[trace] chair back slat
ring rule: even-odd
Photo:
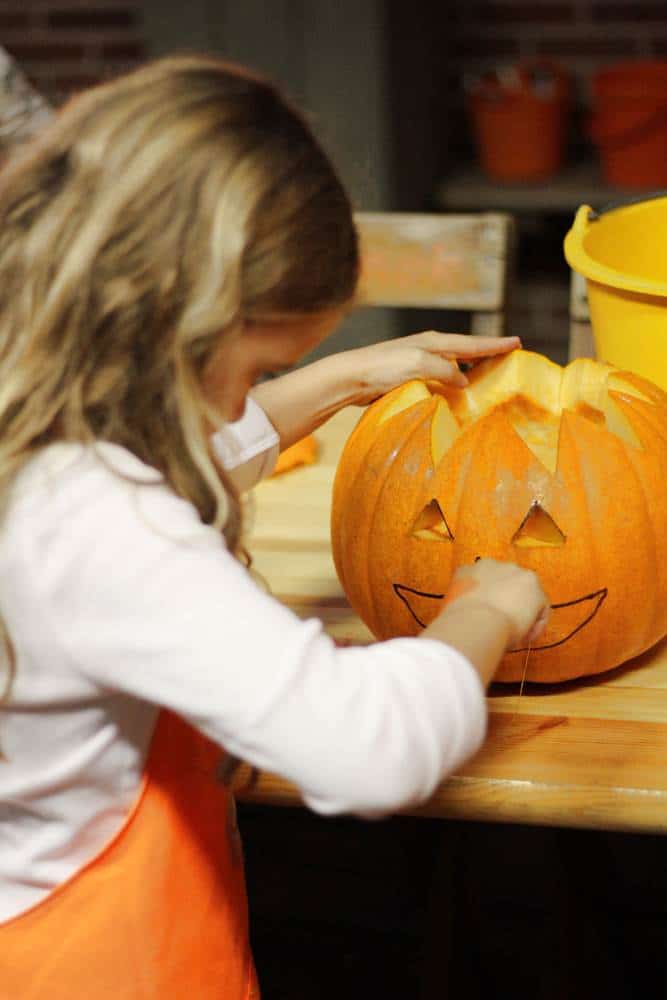
[[[361,241],[362,271],[359,293],[360,304],[370,306],[438,308],[476,312],[502,312],[506,298],[508,265],[512,250],[513,225],[511,216],[498,213],[468,214],[356,213],[355,217]]]

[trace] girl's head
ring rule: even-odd
[[[239,379],[275,355],[276,367],[294,361],[301,350],[330,328],[340,309],[353,297],[358,273],[358,248],[350,204],[332,166],[304,122],[269,83],[210,57],[177,57],[160,60],[122,78],[84,93],[68,104],[42,136],[0,175],[0,480],[5,483],[33,452],[53,440],[109,440],[123,445],[160,470],[176,491],[194,502],[206,522],[223,524],[229,505],[208,454],[205,417],[214,420],[201,379],[216,358],[220,392],[218,415],[229,419],[239,414]],[[233,516],[224,529],[233,542],[236,530]],[[220,380],[220,358],[227,375]]]

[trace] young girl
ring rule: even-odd
[[[316,620],[303,622],[255,586],[239,559],[239,492],[270,471],[277,452],[347,404],[362,404],[415,375],[460,384],[465,381],[455,362],[513,349],[517,339],[471,339],[430,332],[341,354],[256,386],[259,375],[291,366],[334,328],[353,299],[358,270],[357,240],[348,200],[329,162],[300,118],[270,85],[208,57],[165,59],[76,98],[0,178],[0,609],[5,639],[0,671],[6,677],[0,724],[0,994],[13,1000],[186,997],[237,1000],[257,995],[247,934],[243,872],[231,797],[219,778],[224,752],[295,781],[307,805],[320,812],[377,816],[423,800],[481,744],[485,728],[485,689],[506,647],[539,627],[548,605],[534,574],[485,559],[461,572],[453,598],[419,639],[400,639],[363,648],[337,649]]]

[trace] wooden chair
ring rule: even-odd
[[[595,358],[595,349],[593,339],[588,306],[586,280],[583,276],[572,270],[570,287],[569,324],[568,361],[583,357]]]
[[[362,305],[467,311],[471,313],[470,332],[474,335],[503,335],[508,294],[514,254],[515,230],[511,215],[496,213],[457,214],[357,213],[355,217],[361,238],[362,272],[359,297]]]

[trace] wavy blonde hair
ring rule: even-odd
[[[358,250],[350,203],[329,160],[302,119],[269,82],[212,57],[189,56],[162,59],[72,99],[49,128],[0,177],[0,491],[35,451],[53,440],[113,441],[160,470],[175,491],[193,502],[205,522],[223,526],[233,549],[238,536],[232,489],[223,486],[209,456],[200,375],[214,348],[246,320],[278,314],[310,314],[344,303],[353,296],[358,274]]]
[[[358,247],[350,203],[333,167],[302,118],[269,82],[213,57],[185,56],[160,59],[126,76],[86,92],[69,102],[49,127],[0,172],[0,501],[21,465],[53,440],[117,442],[160,471],[175,492],[193,502],[204,522],[223,528],[230,548],[236,551],[240,528],[239,499],[210,458],[205,421],[220,418],[207,407],[200,384],[201,373],[214,348],[248,319],[279,315],[313,314],[349,301],[358,278]]]

